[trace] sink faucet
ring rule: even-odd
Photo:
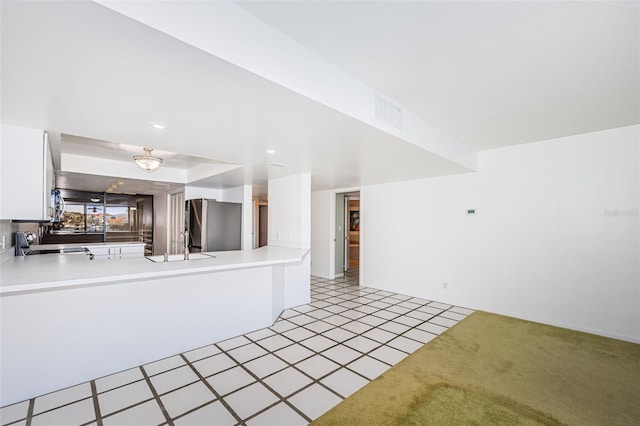
[[[189,238],[188,232],[185,232],[182,234],[183,238],[183,242],[184,242],[183,246],[184,260],[189,260],[189,250],[188,246]]]

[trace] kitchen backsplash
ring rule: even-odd
[[[38,235],[38,223],[14,223],[9,220],[0,220],[0,239],[3,235],[6,239],[6,245],[5,249],[0,248],[0,266],[10,259],[14,256],[15,238],[15,232],[24,231],[32,232]]]

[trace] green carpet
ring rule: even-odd
[[[640,425],[640,345],[483,312],[476,312],[442,335],[430,342],[312,423],[316,426],[333,425],[618,425]]]

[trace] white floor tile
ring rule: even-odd
[[[244,363],[263,355],[268,352],[253,342],[252,344],[243,346],[232,350],[227,353],[239,363]]]
[[[153,394],[150,389],[146,381],[142,380],[129,385],[98,394],[98,398],[101,414],[103,416],[107,415],[143,401],[153,398]]]
[[[86,423],[96,419],[96,417],[92,398],[89,398],[64,407],[58,408],[32,417],[31,426],[65,426]]]
[[[338,393],[345,399],[370,382],[366,379],[344,368],[342,368],[321,380],[324,385]]]
[[[406,325],[391,321],[380,325],[379,328],[381,329],[395,334],[398,335],[408,330],[410,327]]]
[[[357,321],[352,321],[352,322],[345,324],[341,325],[340,328],[344,329],[356,334],[361,334],[371,329],[372,327],[373,326]]]
[[[443,309],[439,309],[429,306],[424,306],[417,309],[419,311],[431,314],[432,316],[437,315],[443,312],[444,311]]]
[[[337,343],[327,338],[320,335],[315,336],[300,342],[300,344],[316,352],[320,352],[326,349],[337,344]]]
[[[244,336],[239,336],[217,343],[217,344],[222,350],[227,351],[242,346],[251,342],[251,341]]]
[[[412,327],[414,327],[424,321],[408,316],[401,316],[395,319],[392,321]]]
[[[229,411],[218,401],[215,402],[177,419],[173,421],[176,426],[193,426],[216,425],[233,425],[237,423],[237,421]]]
[[[400,294],[395,294],[391,296],[389,296],[389,299],[392,299],[396,301],[395,303],[399,303],[398,302],[407,300],[411,299],[411,296],[404,295]]]
[[[274,335],[276,333],[268,328],[264,328],[253,332],[246,335],[245,336],[254,341],[257,341]]]
[[[362,353],[366,353],[380,346],[382,343],[367,338],[362,336],[356,336],[356,337],[345,342],[344,341],[344,345],[348,346]]]
[[[341,398],[329,391],[319,384],[315,384],[310,387],[295,395],[288,400],[310,418],[314,420],[336,405],[341,402]]]
[[[341,344],[337,346],[331,348],[323,352],[322,351],[322,355],[341,365],[345,365],[362,355],[361,353]]]
[[[388,346],[398,349],[405,352],[409,354],[412,353],[419,348],[423,346],[423,344],[417,341],[400,336],[387,343]]]
[[[330,329],[334,328],[336,327],[332,324],[327,323],[323,321],[318,321],[313,323],[307,324],[303,327],[309,330],[313,331],[317,333],[321,333]]]
[[[431,323],[445,327],[449,328],[450,327],[454,326],[458,321],[440,316],[438,316],[429,320],[429,323]]]
[[[165,422],[165,418],[158,404],[155,399],[124,411],[102,419],[104,426],[118,426],[141,425],[156,425]]]
[[[289,320],[283,320],[281,321],[277,321],[274,325],[269,328],[273,330],[273,331],[281,333],[283,332],[291,329],[297,327],[297,325],[288,321]]]
[[[419,305],[423,305],[433,302],[430,300],[414,297],[412,297],[407,301],[415,303]]]
[[[44,395],[35,399],[34,409],[33,414],[37,414],[48,410],[86,398],[91,397],[92,395],[90,384],[88,382],[82,384]]]
[[[246,422],[247,426],[306,426],[309,422],[302,417],[287,405],[283,403],[280,403]]]
[[[446,310],[452,307],[452,305],[436,302],[432,302],[427,305],[438,309]]]
[[[371,315],[367,315],[367,316],[361,318],[357,321],[376,327],[385,322],[387,322],[387,320],[376,316]]]
[[[290,318],[287,320],[297,325],[301,326],[315,321],[315,318],[309,316],[304,314],[303,314]]]
[[[209,345],[204,347],[191,351],[184,353],[185,357],[191,362],[195,362],[195,361],[215,355],[220,353],[220,349],[214,345]]]
[[[275,351],[282,348],[290,345],[294,343],[293,341],[281,335],[275,335],[259,341],[258,345],[271,352]]]
[[[365,313],[358,311],[354,310],[350,310],[341,313],[340,316],[347,318],[351,320],[356,320],[366,315]]]
[[[296,342],[306,339],[315,335],[315,333],[303,327],[298,327],[287,331],[282,334],[288,338]]]
[[[446,327],[428,322],[427,322],[418,326],[417,328],[421,330],[426,331],[430,333],[438,335],[446,331],[448,328]]]
[[[95,380],[96,388],[98,393],[106,391],[121,386],[135,382],[144,378],[140,369],[136,367],[136,368],[131,369],[114,374]]]
[[[368,294],[363,296],[363,297],[373,301],[376,301],[385,298],[385,296],[374,293],[370,293]]]
[[[315,308],[307,304],[303,305],[301,305],[293,308],[293,310],[297,311],[300,313],[306,313],[311,311],[315,309]]]
[[[319,300],[315,300],[317,301],[312,301],[311,306],[315,307],[316,308],[324,308],[328,306],[332,306],[330,303]]]
[[[387,310],[380,310],[376,312],[375,312],[371,315],[382,318],[386,320],[391,320],[400,316],[400,314]]]
[[[412,329],[405,333],[404,336],[412,339],[424,344],[434,339],[437,335],[418,329]]]
[[[392,312],[402,315],[403,315],[411,311],[410,309],[401,306],[395,305],[389,307],[385,310]]]
[[[362,303],[358,303],[351,300],[347,300],[345,301],[340,303],[337,305],[345,307],[349,309],[353,309],[358,307],[362,305]]]
[[[152,376],[169,370],[175,368],[185,365],[184,360],[179,356],[173,356],[168,358],[167,358],[144,365],[143,367],[147,375]]]
[[[299,315],[300,312],[298,312],[292,309],[287,309],[282,312],[279,317],[281,319],[285,319],[290,317],[293,316]]]
[[[296,363],[296,367],[313,378],[318,379],[339,368],[340,366],[334,362],[327,359],[319,355],[314,356],[297,364]]]
[[[292,393],[297,391],[308,385],[312,382],[312,379],[293,368],[287,368],[265,379],[264,382],[282,396],[286,397]]]
[[[363,336],[379,342],[381,343],[385,343],[391,340],[397,336],[397,335],[388,331],[379,328],[375,328],[371,330],[364,333]]]
[[[384,362],[391,365],[395,365],[396,364],[407,356],[409,355],[404,352],[398,350],[387,346],[383,346],[369,353],[368,355],[374,358]]]
[[[458,313],[463,315],[467,315],[467,316],[474,312],[473,310],[461,307],[454,307],[448,310],[451,312],[453,312]]]
[[[333,315],[333,313],[322,309],[317,309],[317,310],[307,313],[307,315],[316,319],[322,319],[327,317]]]
[[[388,365],[365,355],[363,358],[358,359],[347,366],[347,367],[356,372],[372,380],[377,377],[385,371],[390,368]]]
[[[0,421],[2,425],[14,422],[26,418],[28,411],[29,401],[24,401],[22,402],[3,407],[0,410]]]
[[[336,314],[349,310],[348,308],[342,306],[336,305],[331,305],[324,307],[324,309],[323,310]]]
[[[432,318],[434,315],[430,313],[424,312],[419,310],[415,310],[408,313],[407,316],[423,321],[426,321]]]
[[[208,378],[207,380],[216,391],[221,395],[225,395],[256,381],[254,377],[247,373],[243,368],[238,366],[226,371],[219,373]]]
[[[262,357],[256,359],[252,361],[246,363],[243,365],[258,377],[262,378],[288,367],[288,364],[271,354],[269,354]]]
[[[278,401],[278,397],[258,382],[250,386],[232,394],[224,398],[224,399],[243,420],[262,410],[272,404]]]
[[[345,330],[341,328],[337,328],[324,332],[322,335],[337,342],[342,342],[355,336],[355,334],[349,331]]]
[[[423,306],[423,304],[417,303],[410,301],[405,301],[398,304],[398,306],[404,307],[413,310]]]
[[[294,364],[304,359],[314,355],[314,352],[298,344],[293,345],[275,352],[275,354],[289,363]]]
[[[341,315],[331,315],[331,316],[324,318],[324,321],[330,324],[337,326],[344,324],[351,321],[351,320]]]
[[[451,319],[456,321],[460,321],[466,318],[468,316],[466,315],[454,312],[453,313],[450,309],[449,311],[446,311],[439,315],[441,316],[439,317]]]
[[[379,309],[370,306],[364,305],[359,307],[354,309],[354,310],[365,313],[366,314],[370,314],[379,310]]]
[[[196,381],[200,379],[198,377],[187,365],[152,377],[150,379],[157,393],[160,395]]]
[[[227,355],[222,353],[196,362],[192,364],[196,369],[203,377],[207,377],[211,375],[219,372],[233,367],[238,364]]]
[[[172,392],[162,396],[160,398],[165,408],[171,417],[173,418],[215,399],[215,395],[201,382],[196,382],[196,383]]]

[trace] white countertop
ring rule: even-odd
[[[153,262],[143,257],[112,260],[90,260],[86,254],[55,254],[28,256],[17,256],[0,266],[0,296],[43,290],[61,289],[67,287],[82,286],[185,274],[192,274],[300,262],[310,250],[272,246],[266,246],[255,250],[239,251],[209,252],[216,258],[166,262]]]

